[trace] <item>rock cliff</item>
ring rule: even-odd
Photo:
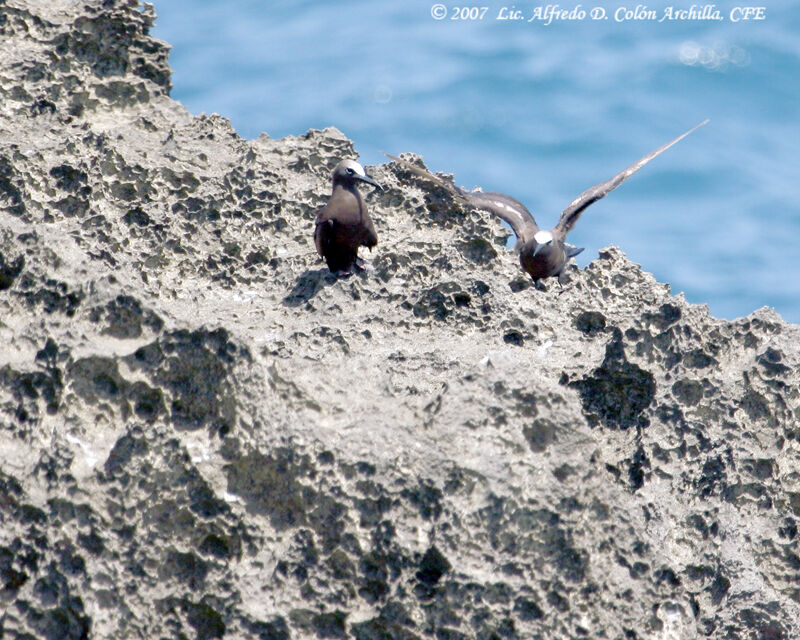
[[[149,35],[155,11],[128,0],[63,1],[1,0],[0,13],[0,638],[244,638],[473,639],[553,638],[789,640],[800,637],[800,463],[800,330],[766,309],[732,322],[715,319],[609,247],[583,271],[572,267],[568,286],[534,290],[505,246],[508,232],[487,215],[462,208],[394,163],[369,168],[386,190],[364,189],[380,239],[370,271],[339,279],[329,274],[312,247],[313,212],[329,194],[329,172],[340,158],[358,156],[349,139],[333,128],[288,138],[243,140],[221,116],[193,116],[169,97],[168,46]]]

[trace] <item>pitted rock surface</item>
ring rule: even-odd
[[[568,286],[534,290],[505,246],[508,232],[487,214],[459,208],[443,189],[427,185],[393,163],[368,168],[386,191],[364,190],[380,238],[369,271],[337,279],[312,249],[313,212],[329,196],[329,172],[340,158],[357,156],[351,142],[333,127],[290,138],[243,140],[220,115],[193,116],[169,97],[168,46],[148,35],[155,11],[126,0],[53,1],[4,0],[0,10],[0,638],[262,638],[428,638],[791,639],[800,637],[800,419],[800,331],[766,308],[732,322],[714,319],[705,307],[690,305],[612,247],[583,270],[572,267]]]

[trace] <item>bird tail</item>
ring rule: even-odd
[[[585,249],[566,243],[565,241],[564,245],[567,258],[571,258],[576,256],[581,253]]]
[[[384,152],[383,153],[390,159],[400,164],[413,173],[424,178],[434,182],[445,188],[454,198],[458,202],[463,205],[469,205],[470,203],[465,191],[454,184],[435,175],[429,171],[402,159]]]

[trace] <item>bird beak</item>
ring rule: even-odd
[[[354,177],[361,181],[365,182],[374,186],[381,190],[383,190],[382,186],[377,183],[373,179],[366,175],[362,176],[358,175]]]
[[[537,256],[540,251],[547,245],[544,244],[537,244],[533,252],[533,257]]]

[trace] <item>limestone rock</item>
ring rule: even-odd
[[[371,272],[336,279],[312,249],[313,213],[329,193],[329,172],[340,158],[357,155],[350,140],[334,128],[279,140],[243,140],[220,115],[192,116],[169,97],[168,46],[148,35],[155,11],[126,0],[55,1],[7,0],[0,4],[0,624],[0,638],[360,638],[542,638],[677,639],[702,637],[784,640],[800,637],[800,466],[799,421],[800,331],[766,308],[730,323],[675,295],[612,246],[582,271],[572,267],[569,286],[534,290],[505,246],[507,232],[486,214],[460,209],[443,190],[425,185],[393,163],[368,169],[386,191],[365,191],[379,235]]]

